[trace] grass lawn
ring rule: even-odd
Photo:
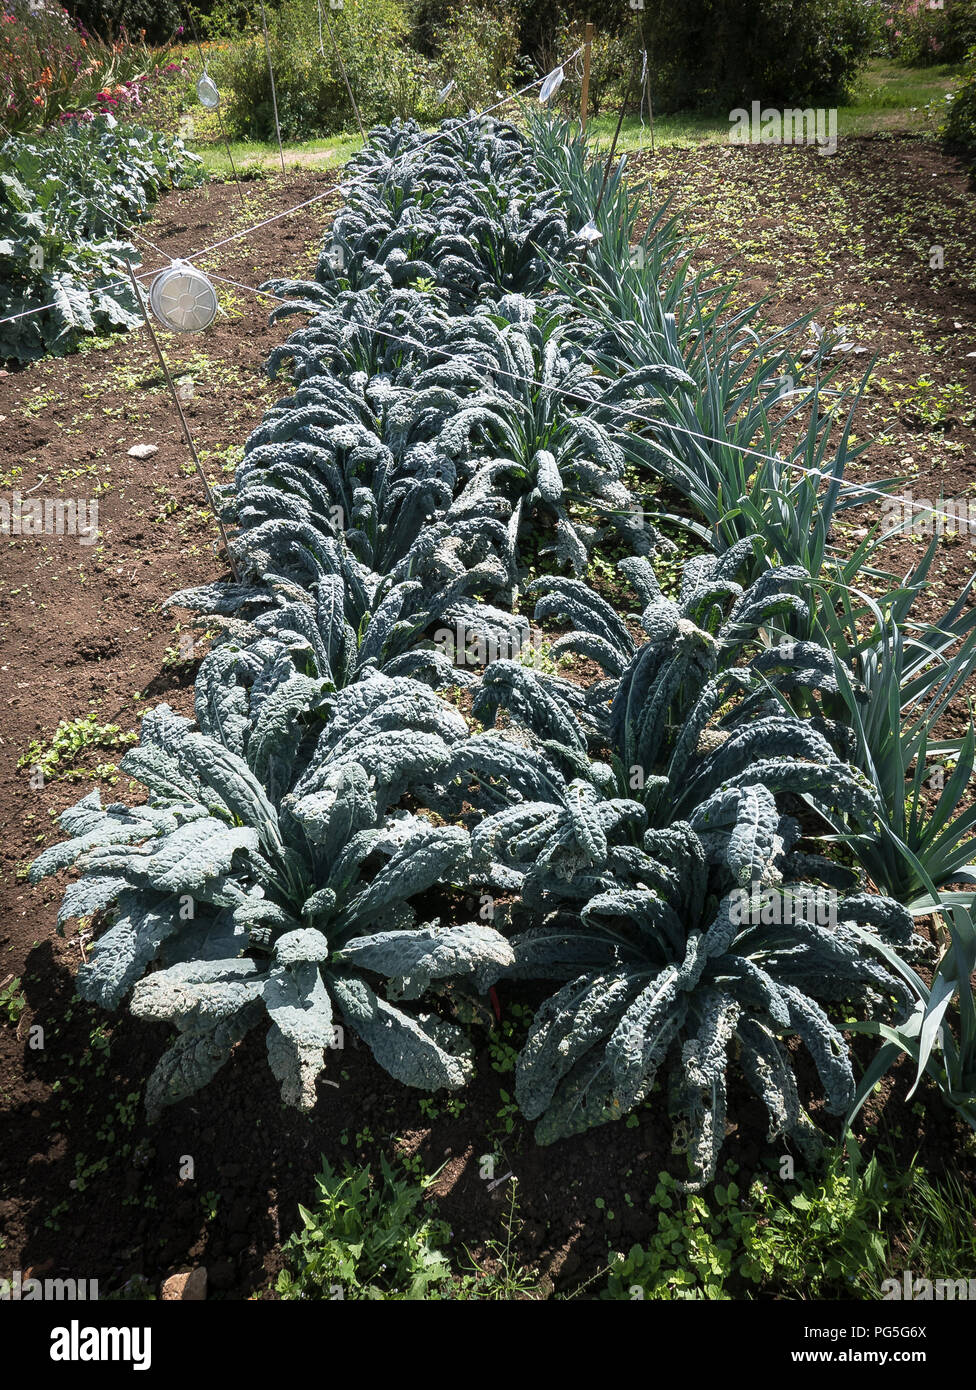
[[[940,123],[947,96],[955,90],[962,73],[962,66],[946,65],[923,68],[907,68],[882,60],[872,60],[862,76],[852,102],[838,107],[838,132],[841,137],[895,130],[934,133]],[[726,115],[706,116],[695,113],[674,113],[655,117],[655,142],[665,146],[688,146],[707,141],[726,142],[731,124]],[[650,146],[650,126],[645,113],[644,121],[629,117],[624,123],[618,147],[625,150],[644,149]],[[590,123],[598,139],[609,144],[616,126],[617,115],[602,114]]]
[[[359,134],[338,134],[331,137],[317,139],[299,144],[284,146],[285,167],[290,171],[306,168],[326,170],[343,165],[363,146]],[[230,154],[239,175],[249,178],[280,170],[280,157],[276,142],[234,141],[230,143]],[[231,176],[230,160],[224,143],[208,138],[187,140],[188,146],[203,158],[206,168],[211,177],[226,178]]]
[[[955,90],[963,69],[958,66],[945,65],[922,68],[907,68],[882,60],[872,60],[862,77],[853,101],[838,108],[838,131],[841,137],[896,130],[936,133],[948,95]],[[688,147],[704,142],[724,142],[728,138],[729,122],[726,116],[707,116],[694,113],[673,113],[654,117],[655,146]],[[362,146],[358,134],[342,134],[285,146],[284,153],[286,169],[312,168],[326,170],[343,164]],[[227,178],[232,173],[225,146],[220,139],[215,118],[200,112],[195,113],[197,136],[186,143],[202,157],[210,175]],[[229,146],[238,173],[251,178],[280,167],[279,153],[275,142],[235,141]],[[626,118],[618,147],[625,152],[650,148],[651,126],[646,116]],[[618,118],[612,111],[593,118],[589,123],[599,142],[609,146]]]

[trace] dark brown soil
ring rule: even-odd
[[[719,282],[737,284],[732,304],[740,309],[765,298],[765,324],[781,329],[808,315],[823,328],[846,327],[845,339],[856,346],[834,386],[854,386],[875,360],[854,428],[857,437],[875,442],[849,469],[849,480],[866,484],[899,477],[898,491],[938,504],[940,498],[976,498],[976,189],[964,163],[947,155],[927,136],[878,135],[841,141],[835,156],[825,157],[806,149],[705,145],[631,157],[633,178],[649,181],[654,204],[671,200],[690,239],[699,243],[692,265],[720,267]],[[976,569],[976,534],[944,537],[930,575],[931,616],[953,602]],[[842,515],[835,530],[839,550],[854,549],[858,528],[871,527],[882,518],[882,497]],[[877,562],[897,573],[906,574],[920,558],[929,538],[922,533],[887,543]]]
[[[99,724],[135,732],[144,706],[162,699],[190,713],[196,660],[185,659],[175,618],[159,610],[172,591],[222,575],[215,534],[145,334],[135,334],[114,344],[0,379],[0,463],[3,491],[100,499],[100,544],[47,536],[5,542],[0,609],[0,795],[4,826],[0,888],[0,989],[8,974],[21,980],[26,1006],[17,1021],[0,1016],[0,1099],[6,1116],[0,1164],[0,1258],[4,1267],[98,1280],[108,1290],[141,1273],[154,1285],[171,1269],[204,1262],[214,1292],[237,1298],[268,1289],[281,1262],[279,1245],[298,1225],[297,1203],[309,1203],[321,1157],[375,1162],[381,1149],[440,1173],[432,1190],[460,1248],[490,1269],[493,1241],[504,1241],[512,1178],[490,1190],[481,1159],[493,1154],[497,1178],[511,1171],[519,1187],[513,1259],[538,1271],[542,1289],[599,1291],[609,1252],[647,1238],[656,1225],[645,1198],[660,1169],[676,1162],[658,1102],[623,1123],[541,1150],[511,1108],[510,1043],[520,1041],[519,991],[500,987],[502,1026],[480,1032],[478,1079],[457,1101],[428,1101],[394,1084],[350,1037],[308,1119],[283,1109],[255,1034],[209,1088],[149,1129],[141,1109],[141,1086],[165,1043],[167,1030],[104,1014],[73,999],[73,978],[85,943],[54,932],[61,884],[29,888],[23,872],[40,847],[60,837],[51,817],[95,785],[94,767],[119,761],[120,747],[88,748],[36,788],[21,760],[33,739],[48,744],[60,721],[95,713]],[[779,251],[793,267],[768,315],[779,323],[813,308],[826,317],[837,299],[865,306],[871,352],[900,354],[888,374],[910,383],[934,369],[966,384],[969,399],[934,431],[877,402],[892,441],[872,451],[863,476],[885,475],[905,452],[915,453],[919,494],[964,494],[972,484],[972,404],[976,343],[973,198],[959,166],[922,141],[856,141],[815,169],[824,197],[810,205],[810,170],[789,152],[773,167],[770,152],[668,151],[655,160],[661,182],[702,226],[708,256],[731,254],[723,208],[748,218],[753,195],[769,222],[802,205],[815,235]],[[195,382],[187,414],[211,479],[226,480],[247,434],[281,390],[262,375],[262,363],[287,326],[267,327],[267,304],[233,290],[227,318],[201,338],[164,341],[175,375]],[[309,275],[330,202],[324,202],[216,252],[209,269],[250,286],[274,274]],[[907,1161],[919,1146],[931,1171],[966,1166],[953,1118],[929,1091],[923,1117],[902,1100],[908,1084],[903,1067],[890,1085],[879,1128]],[[167,196],[147,233],[173,255],[208,243],[244,224],[232,186]],[[956,246],[960,266],[937,281],[884,228],[875,199],[895,218],[920,199],[953,222],[918,235]],[[758,1102],[736,1094],[726,1155],[748,1172],[779,1159],[762,1143],[767,1124]],[[308,174],[251,186],[250,222],[322,192],[329,180]],[[777,256],[751,245],[734,256],[751,293],[777,288]],[[939,584],[956,593],[973,568],[968,542],[940,552]],[[864,233],[851,239],[844,274],[821,266],[821,250],[836,241],[839,215]],[[102,767],[102,798],[127,798],[130,788]],[[138,463],[126,451],[141,441],[159,445],[156,456]],[[822,268],[808,284],[791,272],[812,259]],[[180,1179],[189,1156],[195,1176]]]

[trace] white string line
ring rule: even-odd
[[[336,195],[339,189],[331,188],[326,192],[316,196],[230,236],[204,249],[192,251],[177,258],[188,261],[196,260],[227,244],[308,207],[313,204]],[[56,301],[0,319],[0,325],[8,323],[47,311],[58,306]],[[95,292],[103,293],[126,284],[127,281],[120,280],[101,287],[96,287]],[[113,218],[119,226],[124,226],[134,238],[142,235],[136,230]],[[136,278],[142,280],[158,274],[158,270],[141,272]],[[172,264],[174,257],[159,250],[168,264]]]
[[[822,482],[830,480],[831,475],[818,469],[810,469],[792,460],[787,460],[777,455],[766,455],[762,451],[688,429],[665,420],[657,419],[605,403],[601,408],[610,413],[669,430],[703,442],[715,444],[767,463],[776,463]],[[208,247],[191,252],[181,259],[192,260],[201,258],[226,245],[296,212],[334,195],[339,190],[331,189],[324,193],[316,196],[221,240]],[[847,490],[847,495],[874,496],[889,502],[894,501],[914,506],[914,499],[874,488],[867,484],[842,482],[841,488]],[[549,74],[545,74],[524,88],[458,126],[435,133],[423,146],[450,134],[485,117],[493,111],[544,81]],[[507,370],[504,375],[580,404],[595,404],[562,389]],[[396,342],[450,359],[451,353],[372,327],[369,331]],[[270,297],[284,303],[296,301],[209,272],[211,278],[259,296]],[[957,523],[958,518],[949,513],[927,508],[918,508],[921,516]],[[3,324],[55,306],[53,304],[0,320]],[[110,215],[111,219],[137,237],[142,235]],[[578,49],[558,66],[563,67],[583,50]],[[136,279],[143,280],[159,272],[142,272]],[[165,254],[145,237],[141,237],[161,255]],[[113,286],[102,287],[101,292]]]
[[[335,196],[339,191],[336,186],[321,194],[317,195],[282,212],[274,215],[236,233],[230,235],[207,247],[190,252],[180,259],[191,261],[203,258],[218,249],[232,242],[254,233],[254,232],[323,200]]]
[[[677,431],[701,440],[723,444],[728,447],[752,454],[766,462],[776,462],[822,481],[829,479],[831,475],[808,469],[797,463],[749,449],[675,426]],[[449,361],[453,354],[442,348],[437,348],[367,325],[358,325],[349,320],[349,326],[362,328],[369,332],[401,344],[417,348],[428,354],[438,355]],[[554,387],[517,373],[504,370],[498,373],[543,389],[554,395],[564,396],[576,404],[597,404],[562,388]],[[214,274],[210,278],[249,292],[256,296],[270,298],[283,303],[296,303],[293,299]],[[867,591],[843,582],[838,578],[830,578],[827,583],[831,589],[842,590],[863,599],[872,597]],[[661,424],[658,420],[606,404],[601,407],[609,412],[652,424]],[[908,502],[912,499],[886,493],[877,493],[886,500]],[[863,492],[876,491],[866,486],[841,484]],[[933,517],[937,515],[949,520],[958,520],[949,514],[932,512]],[[892,531],[883,534],[882,539],[890,538],[898,532]],[[810,576],[813,584],[823,584],[817,576]],[[574,493],[575,500],[586,502],[590,500]],[[920,509],[925,517],[930,514],[929,509]]]
[[[545,82],[552,73],[545,73],[519,90],[506,96],[495,104],[461,122],[447,130],[435,132],[406,153],[418,152],[437,140],[453,134],[484,118]],[[582,45],[559,64],[552,71],[563,69],[583,52]]]
[[[767,462],[776,462],[824,482],[831,476],[790,461],[723,441],[679,427],[673,426],[677,431],[705,441],[723,444],[745,453],[749,453]],[[357,326],[377,335],[401,344],[417,348],[431,355],[438,355],[450,361],[452,354],[443,349],[419,343],[368,325],[354,325],[350,320],[349,327]],[[552,394],[564,396],[576,404],[600,404],[586,402],[585,399],[563,389],[550,386],[515,372],[503,371],[501,374],[548,391]],[[860,599],[870,599],[871,595],[867,591],[844,582],[835,576],[823,581],[817,576],[811,575],[811,582],[822,587],[826,584],[832,590],[843,591]],[[282,303],[293,303],[297,301],[267,290],[262,290],[222,276],[212,275],[212,279],[252,293],[256,296],[274,299]],[[607,404],[601,407],[609,412],[652,424],[660,424],[660,421]],[[886,493],[877,493],[886,500],[909,502],[913,499]],[[841,484],[865,492],[877,491],[866,486]],[[950,515],[932,511],[930,515],[943,517],[951,521],[959,520]],[[887,539],[899,533],[893,530],[882,535],[881,539]],[[572,494],[575,500],[585,502],[591,501],[579,494]],[[929,509],[920,509],[923,515],[929,516]]]
[[[509,103],[517,99],[546,81],[552,73],[544,73],[520,89],[505,96],[493,105],[478,113],[471,114],[466,120],[461,121],[447,129],[436,131],[423,138],[414,146],[403,152],[402,159],[422,153],[438,140],[451,136],[482,120]],[[563,69],[583,52],[582,45],[559,64],[552,71]],[[391,160],[391,168],[396,162],[396,155]],[[368,178],[367,174],[358,179]]]
[[[309,206],[341,191],[341,186],[316,196],[285,211],[208,246],[191,252],[182,259],[192,260],[203,257],[229,243]],[[465,121],[449,128],[434,132],[415,147],[405,153],[411,154],[418,153],[439,139],[445,138],[485,118],[493,112],[545,81],[548,74],[544,74],[525,87]],[[559,66],[571,61],[583,49],[579,49]],[[359,178],[369,177],[364,175]]]
[[[340,192],[342,188],[333,188],[326,193],[318,195],[285,211],[203,248],[188,253],[183,259],[194,260],[202,258],[229,243],[239,239],[294,213]],[[452,135],[458,131],[485,118],[492,112],[545,81],[547,73],[519,91],[512,94],[495,105],[475,115],[465,122],[445,130],[435,132],[418,146],[406,153],[412,154],[426,148],[436,140]],[[571,61],[573,54],[565,62]]]
[[[0,325],[11,323],[48,311],[58,306],[56,301],[50,303],[32,308],[0,319]],[[90,294],[105,293],[128,285],[129,281],[120,279],[102,286],[85,287]],[[164,267],[160,267],[152,271],[141,271],[136,278],[141,281],[158,273]],[[173,258],[165,253],[161,252],[167,263],[171,264]],[[121,227],[126,224],[118,223]],[[132,232],[134,236],[139,234]]]
[[[106,218],[131,236],[146,243],[153,251],[165,260],[172,260],[170,256],[153,242],[147,235],[130,226],[124,221],[108,211],[104,206],[94,199],[89,199],[92,206]]]
[[[551,73],[545,73],[519,90],[504,97],[494,105],[449,128],[436,131],[419,141],[417,145],[405,151],[399,156],[391,156],[389,164],[389,168],[384,180],[384,185],[389,185],[396,170],[398,158],[404,162],[415,156],[419,158],[436,141],[450,136],[485,118],[502,107],[524,95],[547,80]],[[356,176],[340,185],[340,189],[350,189],[369,180],[371,176],[369,173]],[[583,52],[582,46],[560,63],[552,71],[563,69]]]
[[[225,245],[249,235],[273,223],[335,195],[340,189],[332,188],[326,192],[315,196],[288,209],[218,241],[207,247],[192,251],[178,259],[190,261],[206,256]],[[482,112],[471,117],[466,121],[447,130],[436,132],[421,144],[419,149],[423,149],[436,140],[452,134],[484,118],[505,104],[544,82],[549,74],[544,74],[533,82]],[[58,307],[56,301],[1,318],[0,325],[17,321]],[[128,280],[119,280],[97,288],[93,292],[104,293],[128,284]],[[110,217],[119,226],[123,226],[133,237],[142,235],[118,219]],[[173,259],[143,236],[144,241],[171,263]],[[140,272],[136,278],[141,281],[154,275],[158,271]],[[579,49],[558,65],[562,67],[573,60],[583,49]],[[410,150],[411,154],[420,150]]]
[[[595,407],[611,414],[677,433],[700,441],[718,445],[766,463],[775,463],[821,482],[832,482],[833,475],[776,455],[768,455],[759,450],[689,429],[658,417],[650,417],[622,407],[590,400],[578,394],[507,369],[499,369],[498,374],[565,398],[575,404]],[[422,352],[450,360],[456,353],[395,334],[372,325],[358,324],[351,320],[348,325]],[[885,501],[905,503],[914,507],[914,499],[874,488],[870,485],[840,479],[842,495],[860,497],[865,505],[869,496],[875,496]],[[210,278],[261,297],[271,298],[282,303],[295,304],[298,300],[218,275],[212,274]],[[917,508],[922,516],[958,523],[958,517],[929,508]],[[653,440],[646,440],[651,446],[662,447]],[[893,530],[885,536],[896,534]]]
[[[272,298],[283,303],[293,303],[297,301],[268,290],[263,290],[237,281],[228,277],[219,275],[213,272],[207,272],[209,279],[247,291],[258,297]]]
[[[776,455],[768,455],[759,450],[692,430],[669,421],[651,417],[607,403],[599,407],[612,414],[668,430],[704,442],[731,449],[741,455],[755,458],[765,463],[775,463],[822,482],[830,481],[831,474],[815,469],[809,469],[793,460],[788,460]],[[869,496],[875,496],[887,502],[897,502],[914,507],[914,499],[874,488],[867,484],[851,483],[841,480],[842,494],[859,496],[866,501]],[[195,259],[278,219],[335,193],[333,189],[251,228],[227,238],[204,251],[192,252],[186,259]],[[596,404],[565,390],[512,371],[504,371],[511,379],[533,386],[569,400],[575,404]],[[403,345],[450,360],[452,353],[380,329],[369,325],[368,331]],[[208,272],[210,278],[261,297],[271,298],[283,303],[295,303],[294,299],[263,290],[212,272]],[[937,509],[919,508],[919,515],[958,524],[958,517]],[[159,272],[142,272],[137,278],[141,281]],[[144,238],[159,254],[164,255],[148,238]],[[646,441],[654,447],[656,441]],[[133,236],[141,235],[133,230]],[[1,324],[10,320],[0,320]]]

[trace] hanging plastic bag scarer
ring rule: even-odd
[[[586,245],[594,244],[603,239],[603,234],[598,228],[594,219],[592,217],[579,231],[577,234],[578,239]]]
[[[196,92],[199,100],[204,107],[210,109],[216,108],[220,102],[219,92],[213,80],[205,70],[196,85]]]
[[[452,78],[438,93],[437,99],[439,103],[445,102],[456,86],[456,82]]]
[[[218,307],[216,294],[208,278],[188,262],[174,261],[170,267],[157,275],[150,290],[149,301],[153,313],[164,327],[174,332],[195,332],[204,330],[212,324],[216,316]]]
[[[560,66],[553,70],[545,79],[540,90],[539,99],[540,103],[545,104],[561,85],[565,77],[564,68]]]

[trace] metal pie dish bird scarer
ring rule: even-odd
[[[204,330],[212,324],[216,316],[218,306],[215,290],[205,275],[186,261],[174,261],[170,267],[160,273],[153,282],[149,297],[150,306],[155,316],[167,329],[177,332],[195,332]]]
[[[195,86],[198,99],[205,108],[212,109],[216,108],[220,102],[219,92],[213,80],[205,70]]]

